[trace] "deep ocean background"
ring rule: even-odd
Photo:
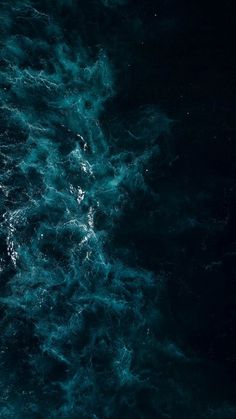
[[[235,392],[236,361],[235,260],[236,253],[235,228],[235,167],[236,151],[234,131],[235,62],[233,0],[225,2],[169,0],[152,1],[114,0],[35,0],[0,2],[0,84],[0,201],[1,209],[0,240],[1,262],[0,405],[0,419],[76,418],[198,419],[202,418],[231,419],[236,417]]]

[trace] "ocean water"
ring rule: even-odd
[[[184,18],[185,2],[137,2],[121,0],[44,0],[0,1],[1,60],[0,65],[1,96],[0,153],[1,253],[0,413],[2,419],[37,419],[42,418],[81,419],[85,418],[196,419],[200,418],[229,419],[236,417],[233,386],[234,346],[229,343],[232,332],[234,287],[230,281],[232,260],[234,252],[231,221],[233,181],[230,152],[221,160],[221,142],[217,144],[218,136],[230,136],[221,96],[211,100],[200,95],[209,79],[198,77],[195,88],[188,80],[195,72],[188,68],[182,78],[178,57],[186,60],[191,43],[185,44],[186,32],[194,40],[188,17],[196,24],[199,17],[190,6]],[[215,144],[217,157],[211,159],[211,148],[204,150],[204,138]],[[222,291],[227,295],[222,304]]]

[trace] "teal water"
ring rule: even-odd
[[[161,266],[158,272],[154,263],[147,263],[151,252],[146,242],[154,240],[152,235],[161,197],[157,191],[154,169],[158,165],[160,180],[163,161],[176,161],[170,144],[173,119],[155,103],[135,99],[129,91],[135,59],[135,44],[142,29],[142,5],[136,10],[129,1],[31,1],[1,2],[1,66],[0,71],[1,94],[0,98],[1,120],[0,156],[1,248],[1,284],[0,417],[4,419],[65,418],[159,418],[233,418],[236,413],[232,403],[222,396],[218,401],[213,391],[211,375],[217,375],[217,368],[210,369],[205,378],[204,362],[178,339],[173,328],[166,285],[169,277]],[[187,218],[183,226],[196,222]],[[132,47],[125,39],[130,36]],[[131,26],[128,21],[135,14]]]

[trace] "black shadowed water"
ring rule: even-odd
[[[236,417],[235,394],[235,270],[235,156],[233,125],[233,76],[235,69],[232,47],[233,27],[232,1],[226,1],[223,8],[201,2],[177,0],[142,1],[126,0],[26,0],[0,1],[0,204],[0,290],[0,419],[7,419],[97,419],[113,418],[142,419],[232,419]]]

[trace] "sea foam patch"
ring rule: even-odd
[[[183,416],[187,411],[188,417],[218,417],[222,409],[211,410],[209,415],[201,403],[193,414],[191,405],[194,395],[182,377],[187,377],[192,361],[177,344],[165,335],[162,293],[165,285],[165,275],[159,275],[143,268],[135,256],[135,245],[132,249],[117,240],[117,231],[125,228],[123,218],[129,206],[136,206],[135,196],[159,201],[146,179],[151,159],[162,159],[158,139],[168,134],[171,121],[155,106],[141,106],[121,115],[116,112],[115,99],[119,89],[116,69],[106,46],[107,34],[103,34],[104,40],[94,47],[86,43],[87,19],[97,35],[96,18],[104,13],[113,13],[127,2],[121,0],[82,2],[71,1],[49,1],[1,2],[1,63],[0,74],[1,90],[0,99],[1,121],[0,153],[1,163],[0,181],[1,217],[1,346],[0,351],[1,387],[0,416],[5,419],[62,418],[174,418],[176,409]]]

